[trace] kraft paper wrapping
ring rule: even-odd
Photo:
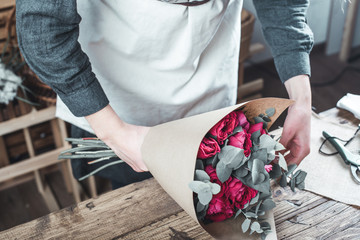
[[[349,125],[341,125],[324,119],[313,112],[311,123],[311,153],[300,163],[299,168],[307,172],[308,173],[305,181],[305,189],[315,193],[347,204],[360,206],[360,185],[353,180],[350,170],[350,166],[345,164],[340,155],[328,156],[321,154],[318,151],[324,139],[322,135],[322,131],[326,131],[331,135],[346,140],[353,136],[357,128]],[[360,138],[358,135],[346,148],[355,154],[359,154],[360,146]],[[326,143],[322,149],[324,151],[329,153],[337,151],[331,146],[330,143]],[[276,130],[270,134],[280,135],[282,131]]]
[[[149,170],[155,178],[168,194],[198,223],[193,203],[193,193],[187,185],[194,179],[194,175],[196,158],[199,146],[203,138],[206,134],[218,121],[231,112],[242,107],[248,119],[252,119],[253,117],[265,112],[266,109],[273,107],[276,109],[275,115],[271,117],[271,121],[268,126],[269,127],[278,117],[293,101],[276,98],[264,98],[206,113],[174,121],[152,127],[146,137],[142,147],[143,159]],[[249,232],[244,234],[241,230],[241,224],[244,219],[240,216],[234,220],[229,219],[223,222],[204,225],[201,226],[213,236],[218,239],[259,239],[259,234],[254,234],[249,237]],[[275,225],[273,215],[271,211],[268,212],[268,221],[271,225],[273,232],[268,235],[267,239],[276,239]]]

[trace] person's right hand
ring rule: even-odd
[[[141,172],[148,171],[147,167],[143,161],[141,151],[140,149],[145,137],[149,130],[149,127],[139,126],[128,124],[122,121],[113,110],[110,105],[95,113],[85,117],[94,131],[96,136],[106,143],[115,153],[118,157],[124,161],[137,172]]]

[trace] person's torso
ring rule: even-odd
[[[242,1],[236,0],[211,0],[195,6],[188,6],[156,0],[127,0],[123,1],[109,0],[101,1],[78,1],[78,11],[81,17],[79,41],[83,49],[89,56],[93,69],[110,101],[111,106],[124,121],[134,124],[150,126],[191,115],[216,109],[234,104],[236,97],[238,56],[239,52],[240,26],[240,16]],[[87,123],[82,119],[72,117],[60,101],[58,109],[59,116],[83,128]],[[172,2],[182,3],[188,1],[177,1]]]

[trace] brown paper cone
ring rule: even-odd
[[[155,178],[164,189],[194,220],[198,222],[193,202],[193,193],[188,184],[194,180],[194,175],[196,158],[201,141],[206,134],[218,121],[231,112],[242,107],[248,119],[252,119],[253,117],[265,112],[266,109],[273,107],[276,109],[275,115],[271,117],[271,121],[268,125],[269,128],[278,117],[292,102],[286,99],[272,98],[262,98],[245,103],[186,118],[170,122],[152,127],[146,137],[142,147],[143,159],[149,170]],[[258,239],[259,235],[255,234],[250,236],[248,232],[244,234],[241,230],[241,224],[244,219],[240,216],[236,219],[230,219],[223,222],[204,225],[201,226],[217,239],[224,239],[228,240],[235,239]],[[268,235],[268,239],[276,239],[273,217],[267,222],[272,223],[273,233]]]

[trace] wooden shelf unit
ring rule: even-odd
[[[0,186],[8,183],[13,185],[13,179],[23,176],[29,179],[29,173],[33,174],[39,192],[43,197],[50,211],[59,210],[59,207],[55,198],[49,188],[43,180],[41,169],[54,165],[59,165],[63,175],[65,184],[68,192],[72,192],[76,203],[80,202],[80,194],[78,190],[78,183],[73,177],[71,171],[70,159],[58,160],[58,155],[62,151],[71,147],[65,140],[67,133],[65,122],[55,117],[55,105],[41,110],[36,110],[34,107],[31,112],[25,115],[2,122],[0,122],[0,158],[1,162],[0,175]],[[33,126],[45,122],[50,122],[51,131],[52,133],[55,146],[55,149],[44,152],[45,153],[36,154],[30,133],[29,128]],[[28,158],[12,164],[11,165],[8,156],[6,146],[3,136],[18,131],[22,131],[25,141],[28,154]]]

